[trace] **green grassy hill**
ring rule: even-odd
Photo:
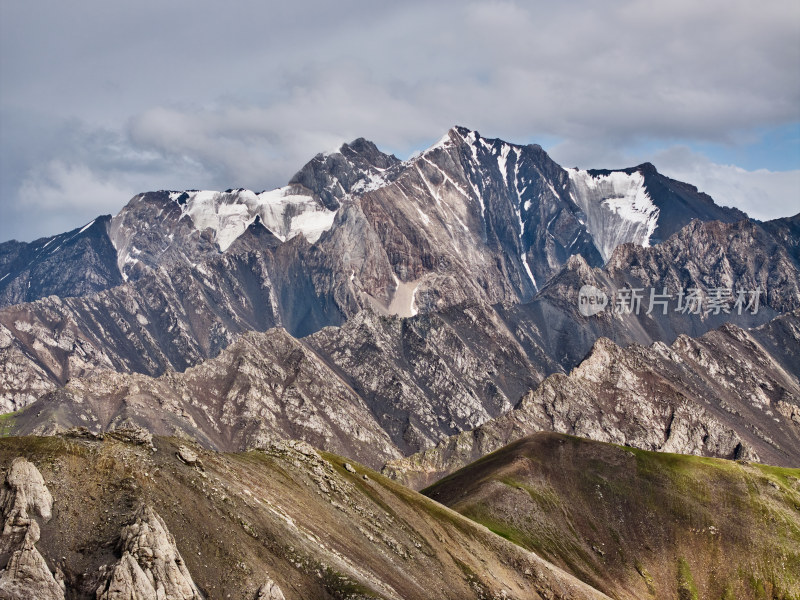
[[[423,493],[556,564],[616,599],[800,599],[800,469],[779,468],[749,463],[636,450],[553,433],[543,433],[527,437],[481,459],[422,491]]]

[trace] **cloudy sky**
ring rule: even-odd
[[[257,191],[281,185],[312,156],[363,135],[402,159],[436,141],[454,123],[517,143],[541,143],[561,165],[588,168],[628,167],[649,160],[667,175],[691,182],[723,204],[736,206],[761,219],[800,213],[800,4],[795,0],[688,0],[529,2],[496,1],[456,2],[276,1],[139,0],[135,2],[30,0],[0,2],[0,239],[30,240],[82,225],[101,213],[116,213],[136,192],[159,189],[248,187]]]

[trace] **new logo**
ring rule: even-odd
[[[579,291],[579,301],[578,305],[580,314],[587,317],[595,315],[603,311],[608,303],[608,297],[602,290],[590,285],[584,285]]]

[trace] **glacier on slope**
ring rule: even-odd
[[[223,252],[259,217],[266,228],[284,242],[299,234],[304,235],[309,242],[313,243],[332,226],[336,211],[327,209],[311,195],[305,194],[299,186],[290,185],[281,188],[257,194],[249,190],[240,189],[227,192],[205,191],[196,191],[181,193],[174,192],[171,196],[183,204],[183,215],[188,216],[197,230],[211,229],[214,233],[216,243]]]
[[[594,175],[588,171],[576,169],[566,169],[570,179],[572,199],[585,215],[587,220],[585,225],[603,259],[607,261],[614,249],[619,245],[625,243],[633,243],[646,247],[650,245],[650,238],[658,225],[659,209],[653,202],[646,189],[643,174],[637,171],[630,173],[619,171],[613,171],[606,174]]]

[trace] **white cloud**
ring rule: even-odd
[[[90,221],[99,215],[110,212],[111,206],[118,210],[122,199],[130,198],[133,194],[132,188],[118,180],[108,180],[103,175],[92,172],[85,164],[71,164],[58,160],[54,160],[39,168],[22,182],[19,191],[18,202],[11,210],[18,212],[17,219],[27,222],[26,237],[30,239],[51,235],[77,227]],[[20,237],[16,231],[10,231],[12,237]]]
[[[20,198],[35,211],[60,211],[67,213],[74,211],[99,211],[108,205],[109,198],[117,198],[125,194],[131,195],[131,190],[121,186],[119,182],[108,181],[81,164],[73,165],[55,159],[25,180],[20,187]]]
[[[662,173],[670,177],[693,184],[700,190],[710,195],[717,204],[737,207],[755,219],[766,220],[794,215],[800,212],[800,170],[780,171],[772,171],[765,169],[749,171],[733,165],[716,164],[704,156],[684,147],[674,147],[655,154],[652,159]]]
[[[561,140],[553,150],[556,160],[587,167],[621,167],[646,160],[633,151],[644,141],[665,148],[681,142],[741,144],[745,134],[800,121],[800,45],[800,5],[794,0],[755,3],[750,0],[616,0],[612,2],[516,2],[504,0],[385,3],[338,2],[236,3],[179,0],[168,4],[145,0],[114,11],[96,0],[85,0],[92,10],[76,11],[72,5],[53,3],[44,19],[37,0],[11,6],[0,23],[0,101],[7,112],[22,106],[55,122],[77,120],[89,130],[112,131],[112,152],[92,138],[64,141],[61,131],[34,139],[20,127],[0,138],[4,157],[23,145],[30,148],[13,166],[32,186],[51,160],[84,164],[99,183],[136,192],[160,187],[265,188],[281,185],[314,154],[363,135],[402,157],[459,123],[513,141]],[[731,176],[742,185],[740,198],[783,192],[776,175],[746,176],[717,168],[718,177]],[[3,184],[2,206],[28,201],[32,196],[16,182]],[[143,35],[119,35],[119,31],[136,29]]]

